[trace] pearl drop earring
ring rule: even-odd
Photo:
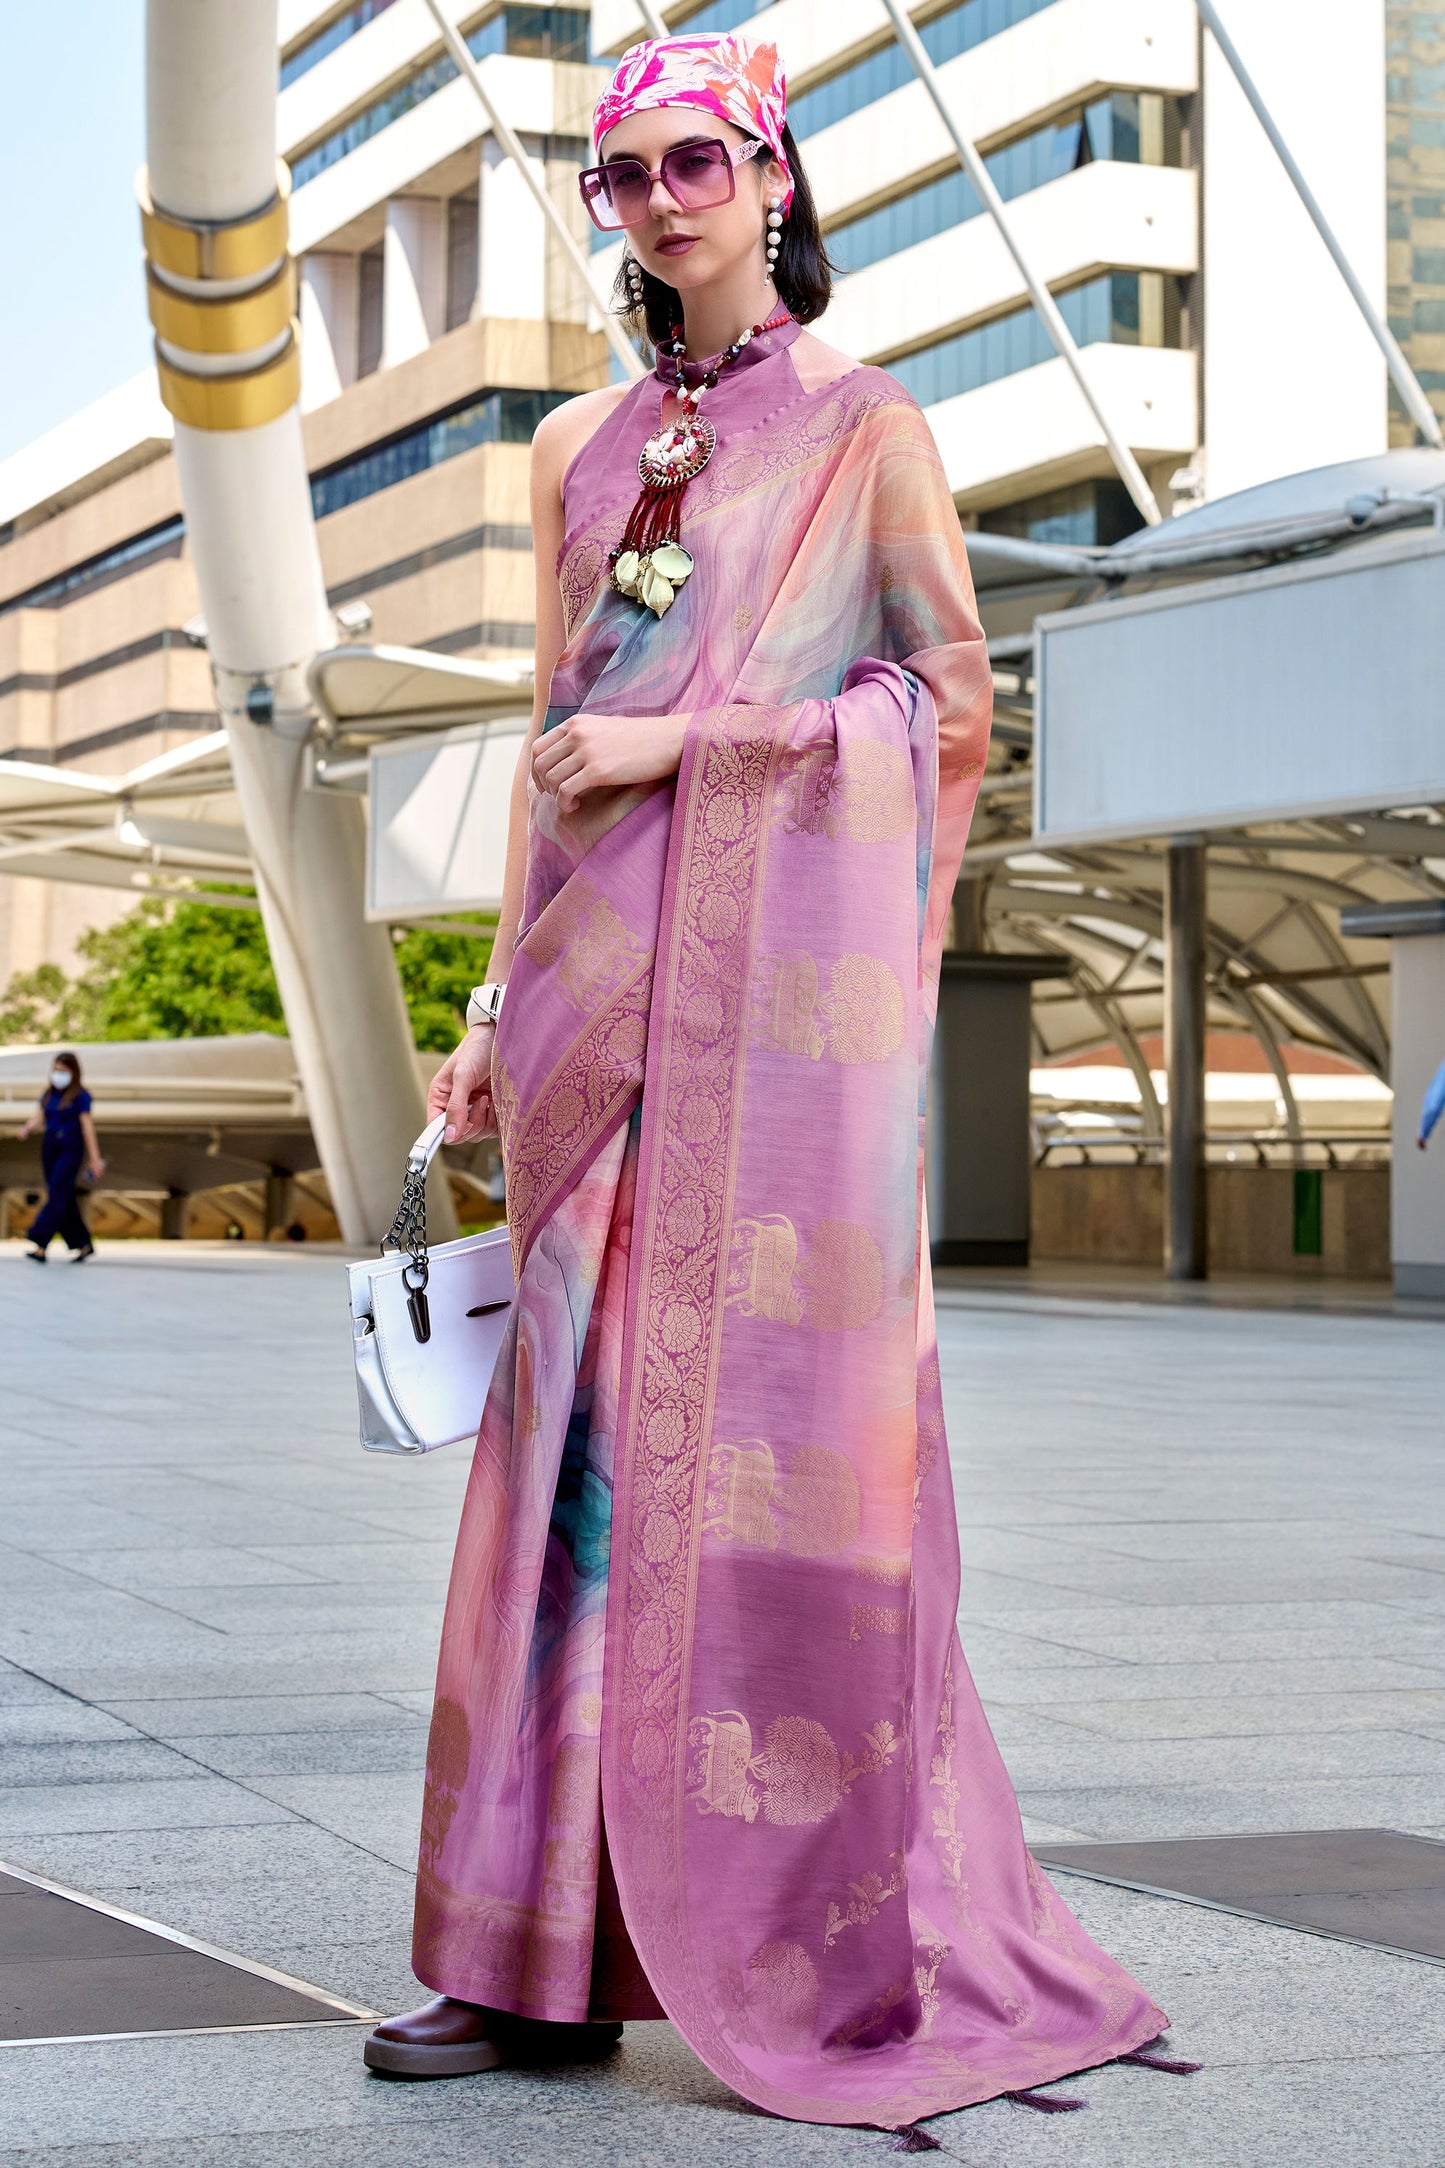
[[[631,304],[634,309],[642,308],[644,300],[643,275],[642,268],[637,258],[629,253],[626,259],[625,275],[628,292]]]
[[[780,196],[775,194],[768,197],[766,261],[769,274],[774,270],[780,246],[781,229],[784,222]]]

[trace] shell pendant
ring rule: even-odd
[[[704,469],[716,446],[716,433],[710,421],[694,412],[660,427],[643,445],[637,464],[642,493],[622,545],[612,559],[611,581],[616,591],[642,604],[660,618],[671,605],[680,586],[694,570],[692,557],[676,540],[681,495],[689,482]]]

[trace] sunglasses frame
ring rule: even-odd
[[[771,148],[763,139],[751,139],[734,148],[720,138],[704,138],[674,146],[664,154],[657,171],[647,169],[640,158],[618,158],[581,171],[578,177],[579,192],[592,223],[600,231],[608,233],[623,232],[646,222],[650,215],[651,188],[660,181],[680,209],[711,209],[733,200],[736,194],[736,170],[742,163],[762,153],[771,156]],[[707,205],[685,205],[664,177],[664,168],[674,155],[706,148],[721,150],[727,158],[728,194]],[[645,177],[648,184],[648,207],[640,218],[609,225],[598,217],[595,207],[596,199],[605,189],[608,169],[635,166]],[[597,183],[589,195],[587,183]]]

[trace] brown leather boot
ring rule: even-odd
[[[417,2080],[483,2072],[508,2065],[542,2066],[593,2061],[610,2051],[622,2036],[622,2024],[549,2023],[525,2019],[440,1995],[419,2008],[380,2023],[363,2043],[363,2061],[376,2072]]]

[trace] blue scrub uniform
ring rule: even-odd
[[[76,1187],[85,1159],[85,1148],[80,1116],[91,1109],[91,1095],[82,1088],[67,1104],[64,1093],[49,1089],[42,1102],[45,1124],[42,1146],[42,1164],[47,1190],[47,1201],[29,1229],[29,1241],[43,1251],[58,1233],[72,1251],[90,1249],[91,1238],[79,1206]]]

